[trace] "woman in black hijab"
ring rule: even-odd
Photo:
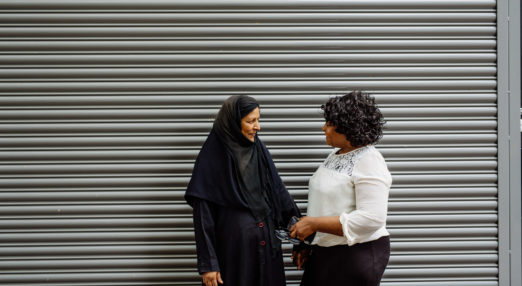
[[[213,127],[196,160],[192,176],[185,195],[186,201],[193,207],[194,223],[198,260],[198,271],[202,275],[203,285],[214,286],[223,283],[228,286],[273,286],[286,285],[280,240],[275,237],[275,230],[286,227],[291,216],[300,216],[299,210],[279,177],[270,154],[257,135],[259,129],[259,106],[256,100],[251,97],[242,95],[229,97],[222,106],[214,122]]]

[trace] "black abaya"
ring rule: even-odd
[[[205,272],[220,271],[225,285],[232,286],[254,285],[265,286],[275,286],[286,285],[282,252],[279,247],[279,241],[275,241],[278,250],[274,256],[271,250],[273,242],[269,233],[267,220],[256,220],[248,208],[239,206],[233,207],[224,206],[206,199],[192,199],[195,232],[198,260],[198,270],[201,274]],[[277,198],[281,206],[283,219],[287,222],[292,215],[300,216],[299,211],[283,184],[278,184]],[[275,168],[272,163],[271,171],[277,175]],[[226,158],[226,152],[216,152]]]
[[[254,142],[249,141],[241,134],[239,109],[243,108],[237,101],[246,97],[230,97],[225,103],[220,111],[211,131],[197,158],[185,198],[194,210],[194,224],[198,257],[198,272],[220,271],[225,286],[276,286],[285,285],[284,267],[282,258],[281,243],[274,235],[274,229],[286,226],[291,216],[301,216],[298,209],[280,178],[270,155],[263,143],[256,137]],[[254,99],[246,98],[249,103]]]
[[[281,286],[285,284],[284,268],[281,251],[273,256],[270,249],[268,231],[265,221],[257,222],[248,211],[224,207],[207,202],[200,199],[194,206],[194,223],[198,224],[215,227],[215,231],[211,228],[196,230],[196,236],[199,272],[220,271],[225,285],[235,286],[246,285]]]

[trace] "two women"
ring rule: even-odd
[[[278,175],[269,153],[256,134],[259,129],[259,107],[255,99],[245,96],[233,96],[226,100],[219,112],[212,129],[196,161],[192,177],[186,193],[186,200],[193,207],[199,271],[206,286],[221,284],[237,286],[244,285],[285,285],[284,268],[279,240],[274,235],[275,231],[286,226],[292,216],[300,216],[299,211]],[[310,179],[308,216],[303,218],[291,228],[291,236],[303,240],[316,232],[311,248],[293,251],[294,262],[305,269],[302,285],[378,285],[389,258],[389,240],[386,226],[387,201],[391,178],[381,154],[372,146],[382,135],[382,116],[373,99],[366,94],[356,91],[342,97],[331,98],[323,107],[326,123],[323,128],[327,144],[338,149],[331,154]]]

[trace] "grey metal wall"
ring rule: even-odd
[[[223,100],[231,94],[250,94],[262,103],[262,137],[275,158],[278,169],[294,198],[305,210],[308,178],[330,151],[323,141],[321,116],[318,107],[328,98],[359,87],[374,93],[389,124],[380,148],[395,178],[390,200],[389,227],[392,237],[392,256],[382,284],[388,286],[434,286],[438,285],[483,286],[498,285],[496,62],[496,4],[494,0],[300,1],[160,1],[85,1],[1,0],[0,5],[0,245],[0,285],[198,285],[190,208],[182,200],[195,157]],[[287,256],[289,284],[296,284],[301,274],[291,266]]]

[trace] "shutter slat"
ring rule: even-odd
[[[381,53],[377,54],[365,53],[350,54],[346,53],[324,54],[303,53],[295,54],[267,54],[251,52],[247,54],[199,54],[195,55],[187,54],[178,55],[174,54],[159,55],[151,54],[111,55],[99,54],[46,54],[44,58],[40,55],[0,55],[0,64],[4,65],[43,66],[62,66],[66,67],[78,65],[87,66],[99,66],[103,67],[137,65],[141,64],[163,66],[187,64],[197,64],[206,66],[239,64],[244,66],[254,63],[262,65],[287,64],[304,65],[305,60],[308,65],[328,63],[335,66],[341,64],[362,68],[379,63],[383,65],[395,64],[430,65],[450,64],[455,66],[476,65],[477,61],[483,66],[495,65],[496,57],[495,53],[489,52],[459,54],[450,52],[442,54],[436,53]]]
[[[496,48],[496,41],[492,39],[426,39],[422,41],[417,40],[360,40],[356,39],[346,40],[332,40],[328,39],[320,40],[313,39],[309,40],[256,40],[247,39],[243,40],[219,40],[213,41],[187,40],[173,41],[169,40],[159,41],[151,39],[146,41],[121,40],[117,41],[93,39],[89,41],[61,40],[50,41],[43,38],[39,40],[12,41],[0,41],[0,52],[22,52],[33,53],[40,52],[53,53],[90,52],[99,53],[126,52],[185,53],[193,53],[194,51],[214,53],[218,50],[226,50],[233,53],[242,52],[250,52],[259,53],[268,51],[272,52],[337,51],[344,53],[348,50],[356,52],[381,51],[387,52],[391,50],[400,51],[407,47],[409,52],[413,51],[432,52],[438,50],[447,50],[452,53],[458,50],[465,50],[472,53],[476,52],[489,51]]]

